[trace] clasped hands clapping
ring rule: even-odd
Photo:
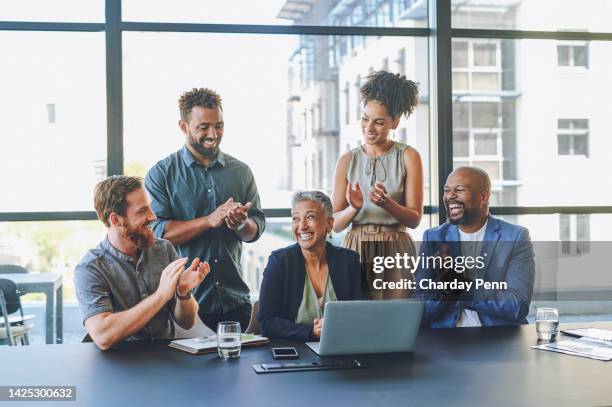
[[[252,208],[252,203],[248,202],[244,205],[238,202],[234,202],[233,198],[230,197],[226,202],[216,208],[209,216],[210,222],[212,227],[220,227],[224,222],[230,230],[238,230],[241,225],[245,224],[248,218],[248,211]]]
[[[386,188],[382,182],[378,181],[368,193],[368,199],[374,204],[382,208],[384,208],[389,199],[388,192]],[[350,181],[347,185],[346,198],[347,202],[355,209],[359,210],[363,207],[364,197],[358,182],[353,185]]]
[[[175,293],[184,296],[199,285],[210,272],[210,265],[206,262],[202,262],[199,258],[195,258],[188,269],[184,269],[187,262],[188,258],[176,259],[163,270],[158,288],[159,295],[167,302],[174,297]],[[248,211],[252,206],[251,202],[244,204],[235,201],[230,197],[227,201],[215,209],[215,211],[209,215],[209,220],[212,227],[220,227],[224,222],[230,230],[236,230],[248,220]]]

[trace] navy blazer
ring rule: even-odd
[[[282,338],[300,341],[316,340],[312,336],[313,324],[300,324],[295,322],[302,299],[306,275],[305,261],[298,243],[272,252],[264,272],[260,291],[258,321],[263,335],[272,338]],[[361,298],[361,286],[360,282],[361,268],[358,253],[326,243],[326,256],[330,278],[338,300],[356,300]]]
[[[432,327],[454,327],[463,309],[469,309],[477,312],[482,326],[504,325],[525,323],[533,291],[535,271],[534,253],[528,230],[523,227],[511,224],[489,215],[480,255],[485,257],[484,268],[478,272],[477,277],[489,282],[507,282],[508,290],[479,289],[473,292],[473,296],[468,300],[456,301],[439,299],[439,293],[422,290],[418,284],[425,279],[438,280],[437,270],[418,267],[416,273],[417,287],[416,296],[427,300],[423,324]],[[454,257],[461,254],[459,226],[447,223],[425,231],[419,255],[430,256],[441,250],[441,244],[447,243],[450,251],[449,255]]]

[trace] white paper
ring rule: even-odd
[[[550,348],[546,346],[548,345],[535,345],[531,347],[534,349],[541,350],[542,350],[560,353],[576,356],[588,358],[598,360],[604,361],[608,361],[611,359],[605,358],[601,358],[584,354],[569,351],[556,348]]]
[[[562,332],[567,332],[571,334],[578,335],[582,337],[607,341],[612,341],[612,331],[603,329],[593,328],[584,328],[582,329],[575,329],[564,331]]]
[[[578,339],[573,339],[533,346],[534,349],[548,350],[563,353],[591,358],[599,360],[603,360],[607,361],[612,360],[612,343],[595,339],[585,338]]]

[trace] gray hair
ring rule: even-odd
[[[297,202],[306,201],[312,201],[321,204],[325,211],[327,217],[333,217],[333,213],[332,204],[330,199],[325,193],[318,191],[299,191],[294,194],[292,198],[292,208]]]

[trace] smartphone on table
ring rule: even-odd
[[[275,360],[298,359],[299,355],[295,347],[274,347],[276,348],[272,348],[273,357]]]

